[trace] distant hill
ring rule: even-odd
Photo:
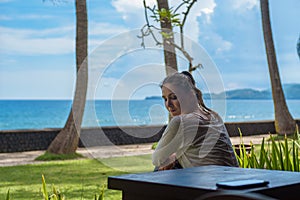
[[[217,94],[213,93],[205,93],[203,94],[203,98],[207,99],[211,98],[216,99],[222,98],[225,92],[226,98],[227,99],[272,99],[272,93],[271,89],[264,90],[260,91],[261,90],[247,89],[249,88],[245,89],[242,89],[230,90],[220,93]],[[300,99],[300,84],[284,84],[283,87],[284,92],[286,100],[287,99]]]
[[[289,99],[300,99],[300,84],[286,84],[282,87],[284,87],[285,95],[286,98]]]
[[[246,88],[247,89],[243,89],[229,90],[221,93],[215,94],[217,93],[203,93],[203,98],[206,99],[211,99],[209,98],[215,99],[219,99],[223,98],[224,95],[226,95],[226,99],[272,99],[272,94],[271,89],[261,90],[257,90]],[[284,92],[286,100],[287,99],[300,99],[300,84],[284,84],[283,87]],[[160,99],[163,97],[159,96],[151,96],[144,99],[149,100]]]
[[[150,97],[146,97],[145,100],[151,100],[162,99],[162,97],[160,96],[148,96]]]

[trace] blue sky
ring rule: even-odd
[[[75,2],[70,0],[58,1],[54,4],[48,0],[0,0],[0,99],[72,99],[74,90],[75,74]],[[142,0],[88,0],[89,42],[89,53],[91,57],[91,67],[100,66],[95,73],[90,70],[94,85],[91,94],[94,98],[108,99],[113,98],[142,98],[146,96],[161,95],[157,84],[164,77],[163,60],[161,49],[153,47],[144,51],[136,45],[142,42],[135,35],[145,22]],[[259,0],[205,0],[197,2],[192,9],[185,28],[184,33],[187,39],[203,48],[213,63],[214,73],[210,80],[216,79],[220,87],[215,86],[213,81],[201,80],[202,71],[198,70],[195,75],[200,88],[205,91],[219,92],[222,87],[226,90],[241,88],[265,89],[270,87],[270,83],[261,27]],[[271,18],[278,63],[280,70],[282,83],[300,83],[299,75],[300,65],[296,50],[296,44],[299,36],[300,2],[295,0],[270,1]],[[186,69],[185,61],[179,61],[181,71]],[[169,3],[174,6],[178,4],[179,0],[173,0]],[[153,5],[155,0],[148,0],[149,5]],[[135,41],[135,45],[129,46],[130,41]],[[208,70],[209,66],[204,66],[204,70]],[[200,56],[200,62],[205,62]],[[130,33],[130,38],[125,34]]]

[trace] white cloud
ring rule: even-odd
[[[35,29],[24,29],[12,28],[0,27],[0,42],[1,44],[0,51],[6,54],[14,53],[27,55],[34,54],[60,54],[73,53],[75,50],[75,30],[74,26],[66,26],[62,27],[58,27],[49,29],[33,30]],[[128,30],[129,29],[123,26],[106,23],[89,22],[89,37],[93,36],[89,39],[90,49],[93,49],[96,45],[100,43],[105,39],[112,36]]]
[[[7,21],[12,19],[12,18],[6,15],[0,15],[0,20],[3,21]]]
[[[1,44],[0,51],[6,54],[10,54],[12,53],[28,55],[33,54],[38,54],[36,55],[45,54],[63,54],[70,53],[74,52],[75,42],[74,37],[72,32],[74,27],[66,27],[60,28],[39,30],[25,29],[16,29],[10,28],[0,27],[0,42]]]
[[[113,0],[111,4],[115,7],[116,11],[122,14],[122,18],[125,20],[129,20],[134,19],[133,23],[134,22],[141,19],[140,18],[144,19],[143,18],[144,11],[143,1],[141,0],[129,0],[131,1],[125,0]],[[152,7],[156,2],[155,0],[148,0],[146,2],[148,6]],[[132,18],[133,16],[137,16],[135,15],[141,16],[138,18]]]
[[[37,70],[22,69],[24,70],[12,71],[1,71],[0,76],[0,98],[5,99],[71,99],[73,98],[75,75],[75,70],[52,70],[54,69],[47,70],[43,69]]]
[[[252,10],[254,8],[259,7],[259,0],[231,0],[231,4],[233,8],[234,9],[239,11],[242,12],[249,10]]]
[[[47,19],[54,18],[54,16],[48,15],[43,15],[32,14],[28,15],[18,15],[15,17],[19,20],[36,20]]]
[[[38,29],[40,30],[34,29],[18,29],[12,28],[0,27],[0,32],[1,34],[5,34],[12,35],[18,37],[43,37],[51,35],[69,35],[73,34],[74,30],[75,30],[74,26],[63,26],[65,27],[60,27],[48,29]]]
[[[206,23],[210,23],[210,20],[211,16],[213,13],[216,6],[216,4],[214,0],[208,0],[206,1],[200,1],[195,3],[192,8],[188,16],[185,27],[185,31],[184,34],[185,34],[192,39],[197,42],[198,42],[198,38],[200,33],[199,24],[197,18],[201,16],[205,16],[206,22]]]
[[[113,0],[112,3],[112,4],[116,9],[118,12],[125,13],[133,13],[142,9],[142,10],[144,9],[143,2],[142,0],[129,0],[131,1],[125,0]],[[147,5],[151,6],[155,4],[156,1],[152,0],[148,0],[147,2],[146,0]]]
[[[18,14],[20,15],[0,15],[0,20],[6,21],[13,20],[34,20],[49,19],[54,18],[54,16],[48,15],[42,15],[34,14],[24,15]]]
[[[14,0],[0,0],[0,3],[5,3],[13,1]]]
[[[119,78],[114,78],[102,76],[99,81],[96,90],[96,98],[103,99],[103,98],[116,99],[125,99],[140,98],[144,98],[145,96],[160,95],[160,90],[159,85],[165,76],[165,70],[163,65],[148,64],[146,65],[138,66],[126,72]],[[151,70],[148,69],[151,68]]]
[[[237,72],[227,73],[225,76],[223,73],[223,77],[226,90],[230,90],[246,88],[251,88],[259,90],[267,89],[268,88],[270,84],[269,77],[267,73],[260,72],[260,73],[254,70],[247,70],[249,71]],[[251,78],[249,78],[249,73],[251,76]]]
[[[105,23],[99,22],[101,23],[95,22],[89,22],[89,35],[96,36],[110,36],[118,34],[122,32],[128,31],[128,28],[127,28],[123,26],[113,24],[109,23]]]
[[[210,17],[213,13],[216,6],[215,0],[208,0],[206,1],[200,1],[195,3],[189,13],[186,23],[184,33],[186,35],[193,40],[198,41],[199,31],[199,25],[197,21],[197,17],[204,15],[208,24],[210,21]],[[130,0],[132,1],[125,0],[113,0],[112,5],[116,8],[117,12],[121,13],[125,21],[130,21],[139,26],[145,25],[144,13],[143,0]],[[176,8],[181,2],[181,0],[173,0],[169,2],[169,7]],[[148,6],[152,7],[157,4],[155,0],[147,0],[146,2]],[[186,9],[186,7],[181,7],[178,11],[179,14]],[[179,29],[177,30],[174,29],[174,31],[179,32]]]
[[[277,60],[281,78],[283,83],[295,83],[299,82],[299,75],[298,71],[300,70],[299,65],[299,59],[295,49],[295,51],[292,53],[286,53],[278,54],[277,56],[278,60]]]
[[[222,55],[222,53],[229,51],[232,49],[233,45],[230,41],[225,40],[221,35],[211,32],[209,34],[205,34],[205,35],[209,35],[204,37],[204,39],[208,41],[210,44],[212,49],[216,49],[214,51],[214,53],[218,55]]]
[[[89,52],[91,52],[96,48],[108,38],[111,38],[120,34],[121,33],[129,31],[130,30],[126,27],[119,25],[109,23],[95,22],[91,21],[93,22],[89,22]]]
[[[226,51],[230,51],[233,45],[231,42],[224,40],[220,37],[218,37],[219,42],[219,46],[216,50],[217,55],[218,54],[221,54]]]

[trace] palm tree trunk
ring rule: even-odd
[[[88,26],[87,17],[86,0],[76,0],[76,64],[77,74],[76,83],[75,94],[71,110],[68,118],[66,123],[64,127],[58,134],[47,149],[48,152],[56,154],[66,154],[75,153],[76,149],[77,149],[79,140],[81,127],[86,99],[88,72],[87,49],[87,39],[88,35],[87,26]]]
[[[297,48],[296,46],[297,49],[297,53],[300,60],[300,33],[299,36],[297,43]]]
[[[275,119],[275,129],[278,134],[293,134],[296,128],[296,124],[289,111],[286,103],[281,83],[277,62],[276,57],[275,49],[272,35],[272,31],[270,22],[269,9],[269,5],[268,0],[260,0],[262,19],[263,32],[267,57],[268,64],[272,90],[272,95],[274,103]]]
[[[169,38],[163,38],[164,57],[166,68],[166,75],[169,75],[177,71],[178,71],[177,64],[176,54],[174,44],[174,39],[173,37]],[[172,25],[170,21],[166,19],[161,19],[160,22],[162,31],[168,34],[173,33],[172,29]],[[164,9],[169,10],[168,0],[157,0],[158,8],[159,10]]]

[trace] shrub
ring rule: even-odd
[[[300,172],[299,152],[300,146],[300,141],[299,130],[297,126],[294,137],[291,139],[286,136],[280,141],[276,141],[272,135],[270,135],[270,140],[266,142],[264,137],[260,146],[260,151],[254,151],[254,146],[251,142],[251,148],[250,152],[247,152],[245,145],[242,138],[242,134],[239,129],[241,140],[241,142],[238,149],[234,147],[234,151],[239,163],[240,167],[247,168],[256,168],[276,170],[291,171]]]

